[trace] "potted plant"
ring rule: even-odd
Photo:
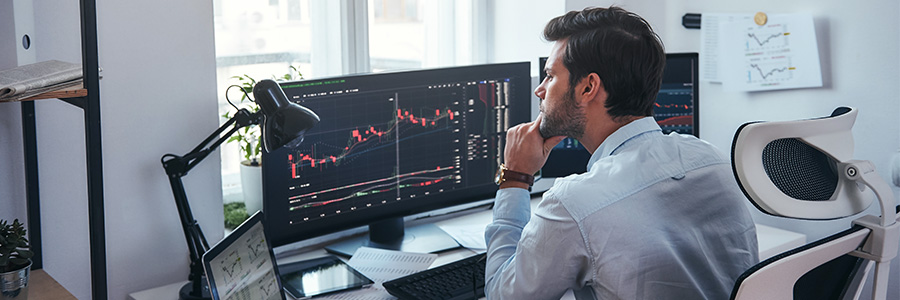
[[[262,184],[261,161],[262,145],[261,130],[259,126],[247,126],[237,131],[232,137],[228,139],[227,143],[238,142],[242,158],[240,168],[242,192],[246,211],[248,217],[257,211],[262,209]],[[256,84],[257,80],[245,74],[241,76],[232,76],[232,78],[237,80],[242,91],[239,105],[246,107],[252,113],[259,111],[259,106],[253,101],[248,98]],[[278,81],[283,81],[298,80],[303,78],[302,74],[295,66],[289,66],[289,72],[279,77],[273,75],[272,79]],[[233,112],[227,112],[222,116],[226,119],[230,119],[233,115]]]
[[[29,274],[33,253],[30,249],[30,245],[26,237],[26,231],[22,223],[15,219],[13,223],[9,224],[6,220],[0,220],[0,294],[2,299],[27,299],[27,290]]]

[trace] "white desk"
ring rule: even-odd
[[[759,259],[763,260],[782,252],[802,245],[806,243],[806,235],[763,225],[757,224],[757,235],[759,247]],[[129,300],[136,300],[177,299],[179,289],[189,281],[185,280],[167,285],[129,294]],[[489,224],[492,219],[492,212],[486,208],[450,218],[445,218],[432,222],[438,226],[445,225],[456,225]],[[432,265],[438,266],[476,254],[472,250],[461,248],[442,252]],[[278,263],[283,264],[322,256],[327,254],[322,245],[310,247],[312,250],[284,257],[278,257]],[[532,198],[532,209],[536,207],[540,200],[540,196]],[[574,299],[570,291],[561,299]]]

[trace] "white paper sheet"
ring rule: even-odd
[[[816,36],[812,16],[808,14],[779,14],[768,16],[768,22],[761,26],[750,20],[738,20],[722,24],[721,30],[720,75],[726,90],[739,91],[756,91],[812,87],[822,87],[822,80]]]
[[[387,281],[428,269],[438,256],[437,254],[412,253],[364,247],[360,247],[347,263],[374,281],[379,282]]]
[[[486,250],[486,244],[484,236],[486,224],[477,224],[475,225],[443,225],[439,227],[457,241],[461,246],[477,252],[482,252]]]
[[[700,81],[722,82],[721,76],[722,72],[720,64],[723,33],[720,31],[723,24],[740,20],[752,22],[753,14],[747,14],[703,13],[701,19],[701,50],[699,54],[700,76]]]
[[[428,269],[438,256],[437,254],[412,253],[379,249],[366,247],[360,247],[347,263],[376,283],[368,288],[331,295],[315,299],[348,300],[379,300],[396,299],[383,288],[382,284],[387,281]]]

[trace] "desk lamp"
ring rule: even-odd
[[[230,119],[188,153],[182,156],[167,153],[162,157],[161,161],[168,176],[189,250],[191,259],[189,281],[180,291],[180,299],[211,299],[201,260],[202,256],[210,247],[206,240],[198,223],[192,215],[183,184],[182,177],[239,129],[246,126],[262,124],[263,143],[267,152],[285,147],[294,148],[300,144],[306,131],[316,125],[320,119],[314,112],[298,104],[290,102],[279,85],[274,80],[260,80],[253,88],[254,101],[259,105],[261,111],[252,113],[245,109],[241,109]],[[229,127],[232,127],[224,136],[218,136]]]

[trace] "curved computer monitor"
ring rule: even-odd
[[[530,63],[524,62],[360,75],[280,83],[288,98],[316,112],[322,118],[317,126],[307,132],[301,145],[295,149],[282,149],[263,154],[264,208],[270,239],[277,246],[356,227],[369,225],[371,237],[328,248],[332,252],[350,255],[361,245],[415,252],[433,252],[445,249],[422,249],[416,247],[440,246],[444,242],[430,240],[433,235],[443,235],[437,227],[427,227],[422,231],[404,230],[403,216],[491,198],[496,192],[493,176],[501,160],[507,128],[530,120],[531,94]],[[446,249],[459,247],[451,238]]]
[[[654,110],[654,117],[664,133],[674,132],[692,135],[699,137],[699,110],[698,53],[675,53],[666,55],[666,65],[664,70],[663,79]],[[572,138],[566,138],[552,150],[541,172],[543,178],[562,177],[573,174],[586,172],[586,167],[591,155],[578,141]],[[546,75],[544,71],[544,66],[547,58],[542,56],[539,60],[540,79],[542,82]]]

